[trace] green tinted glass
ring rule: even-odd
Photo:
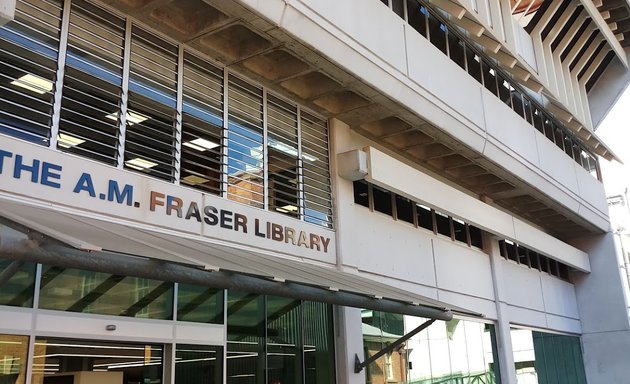
[[[32,263],[25,263],[17,261],[7,260],[0,260],[0,305],[4,305],[22,307],[32,307],[33,299],[36,265]]]
[[[40,293],[40,308],[48,309],[87,313],[157,319],[171,319],[173,310],[173,284],[141,278],[127,277],[102,273],[56,267],[43,266]]]
[[[218,324],[222,324],[224,320],[223,317],[224,290],[216,289],[193,285],[185,284],[178,284],[177,320],[184,321]]]
[[[211,346],[189,345],[178,344],[176,347],[175,372],[175,384],[219,384],[223,382],[223,348],[219,346]]]

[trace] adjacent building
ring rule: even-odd
[[[629,376],[630,329],[624,283],[618,264],[599,164],[617,157],[593,132],[630,80],[627,54],[630,8],[626,1],[554,0],[265,0],[0,0],[0,384],[166,384],[209,383],[247,384],[328,383],[623,383]]]

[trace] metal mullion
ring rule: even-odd
[[[117,168],[124,169],[125,140],[126,138],[126,124],[129,95],[129,81],[130,63],[131,49],[132,27],[132,23],[130,19],[126,19],[124,44],[125,46],[123,53],[123,72],[121,90],[121,99],[119,118],[119,134],[117,158]]]
[[[53,100],[53,112],[51,118],[51,125],[49,135],[49,148],[57,148],[57,139],[59,128],[59,123],[61,112],[62,95],[65,67],[69,28],[70,10],[71,0],[64,0],[58,52],[57,67],[55,87],[55,92]]]
[[[228,85],[229,87],[229,73],[225,67],[223,70],[223,86],[222,91],[223,113],[223,126],[221,142],[221,147],[222,151],[221,156],[222,162],[221,171],[220,196],[227,198],[228,194],[228,166],[229,156],[228,152],[229,148],[229,135],[231,134],[228,128],[229,114],[228,108],[229,104]]]
[[[181,167],[181,159],[182,151],[181,153],[182,137],[182,127],[183,95],[184,49],[181,43],[179,47],[177,69],[178,78],[177,79],[177,101],[175,125],[175,132],[174,175],[173,175],[176,185],[180,185]]]

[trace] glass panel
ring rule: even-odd
[[[496,344],[493,325],[456,319],[446,322],[438,321],[409,340],[406,346],[409,361],[408,382],[423,384],[437,383],[452,384],[464,383],[468,384],[479,383],[491,384],[500,383],[499,367],[496,363]],[[405,316],[405,325],[407,333],[426,321],[426,319]]]
[[[269,296],[267,302],[267,383],[302,383],[302,370],[303,364],[302,347],[302,321],[300,301],[296,300]]]
[[[481,229],[477,227],[472,225],[468,225],[469,232],[471,241],[471,245],[480,248],[482,248],[483,245],[482,240],[482,231]]]
[[[305,384],[331,384],[335,383],[335,364],[334,341],[332,306],[324,303],[306,302],[302,303],[303,319],[303,327],[304,343],[303,347],[304,355],[304,370]]]
[[[435,211],[435,215],[436,223],[437,233],[444,235],[451,238],[451,234],[450,221],[448,216],[440,212]]]
[[[190,54],[186,53],[184,57],[183,80],[182,142],[181,153],[181,172],[180,179],[181,183],[217,195],[222,193],[221,175],[223,162],[222,158],[223,150],[222,146],[223,132],[223,89],[222,70],[214,67]]]
[[[480,83],[482,83],[481,64],[481,60],[480,56],[470,49],[471,48],[466,47],[466,54],[467,70],[469,74],[473,77]]]
[[[175,125],[177,94],[177,61],[178,51],[177,47],[141,29],[134,26],[132,33],[128,108],[126,122],[125,165],[127,169],[137,170],[173,182],[175,158]]]
[[[382,312],[369,310],[362,310],[362,325],[364,349],[365,358],[371,357],[390,343],[400,338],[404,333],[404,324],[403,315]],[[393,382],[397,383],[406,382],[406,366],[407,357],[402,348],[400,350],[384,355],[366,367],[366,383],[375,384],[383,384]]]
[[[413,224],[414,223],[413,212],[413,202],[407,198],[397,195],[395,196],[396,204],[397,219]]]
[[[458,219],[452,218],[453,227],[454,231],[454,237],[456,241],[459,241],[464,243],[468,243],[468,239],[465,222],[462,221]]]
[[[355,203],[361,205],[365,207],[369,207],[368,184],[363,180],[353,181],[354,201]]]
[[[0,132],[41,144],[48,145],[55,87],[61,17],[61,2],[53,0],[25,0],[16,2],[15,20],[0,28],[0,64],[3,68],[0,72]]]
[[[11,275],[5,283],[0,285],[0,305],[23,307],[32,307],[33,303],[34,285],[35,281],[36,265],[33,263],[28,263],[10,260],[0,260],[0,270],[3,273],[11,273]]]
[[[432,211],[430,208],[420,205],[416,206],[418,222],[418,226],[429,230],[434,232],[433,216]]]
[[[388,215],[392,215],[392,197],[391,192],[372,185],[373,200],[374,204],[374,210]]]
[[[301,115],[302,163],[303,167],[304,191],[304,209],[305,221],[327,227],[332,229],[332,200],[331,179],[329,167],[328,132],[328,128],[325,120],[320,119],[302,110]]]
[[[579,337],[546,333],[520,329],[511,329],[511,336],[518,383],[546,383],[569,384],[582,384],[586,382]]]
[[[498,95],[497,86],[497,81],[496,74],[495,70],[491,67],[484,61],[482,59],[482,65],[483,83],[486,88],[487,89],[496,96]]]
[[[447,43],[447,27],[436,18],[430,13],[428,13],[428,21],[429,35],[431,43],[436,47],[446,54],[447,52],[446,41]]]
[[[498,83],[499,97],[508,107],[512,108],[511,91],[512,93],[513,89],[511,85],[503,76],[499,75],[498,76]]]
[[[462,68],[462,69],[466,69],[465,46],[464,42],[459,39],[458,37],[451,33],[448,34],[449,54],[450,58]]]
[[[263,150],[263,108],[262,89],[230,75],[229,82],[229,122],[228,145],[228,198],[233,200],[261,208],[264,206],[263,179],[264,181],[263,164],[264,157]]]
[[[152,345],[104,342],[99,340],[78,340],[47,338],[38,337],[35,341],[35,349],[33,361],[32,384],[86,384],[95,383],[122,384],[162,384],[163,354],[163,347],[159,345]]]
[[[402,18],[404,18],[404,0],[392,0],[392,9],[396,14]]]
[[[254,294],[248,294],[228,290],[227,321],[227,384],[265,384],[265,364],[264,345],[266,332],[265,327],[265,318],[264,297]]]
[[[120,111],[119,102],[121,94],[125,25],[124,20],[114,16],[93,5],[80,1],[73,1],[71,11],[60,124],[60,132],[57,145],[59,149],[104,162],[113,165],[117,165],[117,154],[119,115]]]
[[[27,359],[29,336],[10,335],[0,334],[0,383],[5,384],[26,384],[26,375]]]
[[[224,290],[217,289],[194,285],[179,283],[178,288],[177,315],[177,320],[203,323],[224,324]]]
[[[223,348],[219,346],[206,346],[177,344],[175,355],[175,384],[219,384],[223,383]]]
[[[299,209],[298,182],[298,145],[297,122],[297,107],[272,95],[268,95],[267,113],[268,133],[268,181],[269,209],[294,217],[298,218],[300,214]]]
[[[140,278],[119,276],[110,274],[57,267],[43,266],[40,294],[40,308],[76,312],[158,319],[171,319],[173,308],[173,283],[163,282]]]
[[[418,1],[414,0],[407,0],[408,23],[418,32],[422,35],[426,37],[427,33],[426,16],[427,12],[426,8],[418,3]]]

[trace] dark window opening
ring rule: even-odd
[[[428,13],[428,22],[430,42],[436,47],[446,54],[447,53],[446,42],[447,27],[436,18],[430,13]]]
[[[372,186],[372,191],[374,207],[374,210],[388,215],[392,215],[392,203],[391,192],[385,190],[375,186]]]
[[[465,222],[462,221],[458,219],[453,218],[452,220],[453,226],[453,231],[455,240],[458,241],[465,243],[468,243],[468,239]]]
[[[410,1],[407,1],[407,5],[408,21],[409,25],[413,28],[423,36],[425,37],[427,36],[426,25],[426,9],[414,0]]]
[[[396,207],[397,219],[413,224],[414,223],[413,214],[413,203],[408,199],[398,195],[396,195]]]
[[[432,211],[430,208],[420,205],[416,205],[418,224],[418,226],[432,231],[434,230],[433,223],[433,218]]]
[[[449,216],[446,215],[440,212],[435,211],[436,225],[437,233],[441,234],[445,236],[451,237],[451,231],[450,220]]]
[[[357,180],[359,181],[354,181],[353,185],[354,193],[354,202],[365,207],[369,207],[368,184],[363,180]]]
[[[483,244],[482,239],[482,231],[481,229],[477,227],[472,225],[468,225],[469,234],[470,238],[470,245],[475,247],[482,248]]]

